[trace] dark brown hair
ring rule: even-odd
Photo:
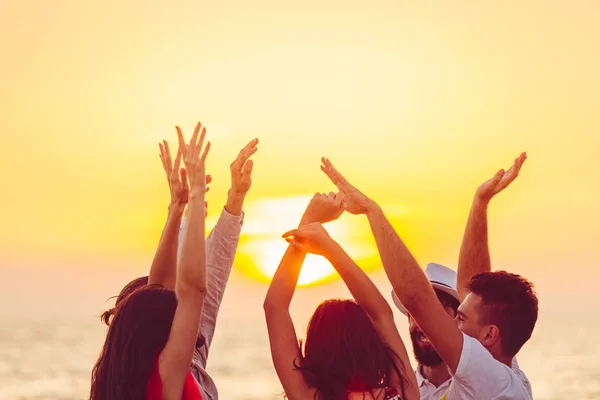
[[[353,300],[341,300],[333,299],[322,302],[315,311],[309,322],[302,357],[296,368],[300,369],[309,385],[317,389],[316,400],[346,400],[350,392],[371,392],[376,389],[390,386],[390,372],[394,369],[402,380],[401,391],[404,399],[404,371],[397,368],[395,361],[398,357],[381,339],[364,309]]]
[[[115,314],[115,309],[125,298],[127,296],[137,289],[148,284],[149,276],[143,276],[133,280],[126,285],[121,291],[118,296],[115,304],[115,308],[112,308],[104,312],[100,317],[102,321],[108,326],[110,325],[110,318]]]
[[[531,336],[538,317],[538,299],[532,283],[521,276],[503,271],[481,273],[473,276],[468,284],[470,292],[481,297],[483,303],[483,307],[479,323],[486,325],[496,325],[499,329],[502,345],[502,350],[505,356],[515,356]]]
[[[149,280],[149,276],[142,276],[131,281],[123,288],[117,297],[115,304],[115,307],[108,310],[103,313],[100,317],[102,322],[109,326],[116,309],[122,302],[125,298],[139,288],[148,285]],[[205,339],[203,335],[197,338],[195,347],[198,348],[202,347],[205,343]]]
[[[165,346],[168,339],[177,305],[176,293],[159,285],[144,285],[135,290],[118,302],[111,320],[105,342],[100,355],[92,371],[92,381],[89,400],[145,400],[147,393],[147,385],[157,357]]]

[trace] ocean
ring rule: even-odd
[[[4,319],[0,331],[0,400],[66,400],[85,399],[89,392],[90,371],[97,357],[107,329],[95,318],[87,317],[80,320],[45,322],[21,319]],[[520,365],[531,381],[535,400],[579,399],[600,399],[600,347],[597,340],[600,324],[575,319],[541,318],[531,339],[522,350],[518,358]],[[282,391],[271,362],[264,321],[257,313],[254,317],[241,319],[227,315],[220,318],[210,355],[208,368],[218,385],[221,400],[280,400]],[[408,340],[407,327],[405,321],[397,321],[403,339]]]

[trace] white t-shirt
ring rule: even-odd
[[[420,395],[420,400],[440,400],[444,394],[448,389],[453,378],[450,378],[437,387],[422,375],[421,370],[422,366],[419,364],[415,371],[419,387]]]
[[[511,368],[493,358],[491,354],[479,341],[463,333],[463,347],[458,366],[447,392],[442,399],[449,400],[532,400],[531,388],[526,376],[519,368],[515,359]]]

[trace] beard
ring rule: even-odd
[[[434,366],[438,365],[443,362],[442,358],[439,355],[431,344],[430,344],[421,331],[417,330],[411,330],[410,333],[415,358],[421,365],[428,366]],[[428,344],[423,344],[422,341],[426,340]]]

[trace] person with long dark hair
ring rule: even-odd
[[[368,277],[327,233],[321,224],[338,218],[344,210],[343,195],[328,194],[317,194],[309,204],[298,229],[283,234],[290,244],[273,278],[264,303],[265,312],[273,362],[287,398],[294,400],[372,400],[376,399],[417,400],[419,396],[415,373],[410,370],[407,351],[395,325],[391,307]],[[322,302],[315,311],[308,324],[305,342],[298,341],[289,309],[302,264],[307,252],[323,255],[331,262],[347,285],[355,300],[345,300],[333,299]]]
[[[227,194],[227,201],[216,224],[206,239],[207,286],[208,286],[196,343],[191,371],[205,400],[218,400],[218,390],[211,376],[207,373],[206,368],[210,348],[215,331],[218,313],[232,268],[240,238],[241,230],[244,218],[243,206],[245,198],[252,184],[253,161],[249,158],[257,151],[258,139],[252,139],[239,153],[230,166],[231,184]],[[164,246],[159,246],[152,265],[162,266],[165,275],[172,276],[168,280],[173,282],[176,274],[176,265],[175,261],[165,263],[162,254],[166,248],[172,260],[172,246],[177,246],[177,251],[181,252],[182,242],[187,225],[186,216],[180,217],[187,200],[187,184],[181,180],[178,168],[173,168],[168,142],[159,143],[161,161],[168,181],[171,195],[171,201],[167,220],[161,240]],[[116,308],[133,290],[148,284],[148,275],[131,280],[121,291],[116,299],[115,306],[102,314],[101,320],[108,326]],[[176,245],[177,239],[172,230],[180,222],[179,243]],[[212,179],[210,175],[206,175],[206,184],[211,183]],[[207,214],[207,205],[205,201],[205,217]]]
[[[178,127],[179,149],[172,173],[180,175],[182,202],[170,208],[169,217],[148,277],[148,284],[134,289],[123,298],[114,311],[103,348],[92,372],[90,400],[194,400],[202,398],[196,382],[191,374],[190,369],[207,287],[206,273],[204,200],[206,188],[205,161],[210,147],[209,141],[202,151],[206,130],[199,122],[189,144],[185,143],[182,132]],[[177,263],[177,239],[179,226],[186,201],[188,205],[188,223],[191,228],[185,231],[180,259]],[[173,263],[177,264],[176,275],[170,273]],[[178,169],[182,158],[186,168]]]

